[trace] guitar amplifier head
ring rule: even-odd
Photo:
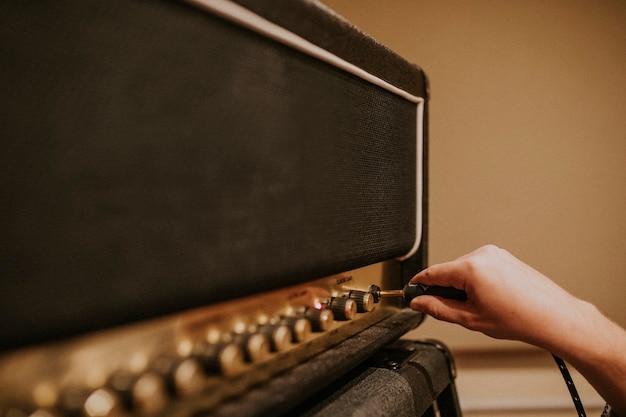
[[[399,305],[378,303],[373,288],[401,286],[427,263],[427,81],[421,69],[403,60],[319,3],[307,1],[195,0],[187,1],[80,1],[64,4],[5,1],[0,6],[3,57],[0,108],[2,115],[0,273],[0,409],[41,410],[55,414],[99,415],[93,404],[109,404],[108,413],[188,415],[190,409],[215,410],[225,401],[398,314]],[[144,403],[135,389],[145,375],[153,377],[143,384],[164,392]]]

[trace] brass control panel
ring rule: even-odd
[[[177,315],[82,336],[68,341],[9,352],[0,356],[0,416],[77,417],[140,416],[190,416],[199,411],[209,411],[245,392],[250,387],[263,382],[369,327],[396,312],[398,308],[388,303],[379,302],[376,290],[387,286],[390,264],[381,263],[316,280],[299,285],[193,310]]]

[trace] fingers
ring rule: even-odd
[[[452,287],[466,292],[468,300],[464,301],[451,300],[438,297],[422,296],[414,298],[411,303],[411,308],[425,313],[437,319],[458,324],[470,328],[480,321],[480,317],[486,314],[479,309],[485,309],[485,305],[491,303],[490,298],[493,292],[493,284],[498,276],[492,267],[494,260],[502,258],[507,253],[492,245],[488,245],[450,262],[432,265],[419,273],[411,279],[411,283],[432,286]]]
[[[453,300],[443,299],[439,297],[431,296],[421,296],[413,299],[411,302],[410,306],[413,310],[425,313],[439,320],[455,323],[462,323],[464,319],[464,302],[457,301]]]
[[[520,340],[530,342],[538,340],[537,331],[549,327],[545,325],[547,319],[560,316],[563,306],[569,306],[575,298],[545,276],[504,250],[492,245],[488,245],[453,261],[434,265],[417,274],[410,282],[414,284],[432,285],[455,288],[465,291],[468,297],[466,301],[451,300],[432,296],[419,296],[411,301],[411,308],[423,312],[440,320],[459,324],[469,329],[480,331],[492,337]],[[548,339],[550,333],[544,332],[542,339]]]
[[[471,303],[445,299],[433,296],[420,296],[412,300],[410,307],[416,311],[422,312],[429,315],[438,320],[451,323],[457,324],[470,330],[483,332],[486,335],[497,338],[512,338],[508,326],[502,326],[498,324],[498,318],[490,316],[482,312],[480,308]]]
[[[410,283],[415,284],[434,285],[446,287],[454,287],[461,290],[465,290],[465,281],[463,278],[463,268],[460,261],[454,261],[445,263],[433,265],[422,271],[415,276],[410,281]]]
[[[468,254],[462,256],[453,261],[433,265],[422,271],[412,278],[410,282],[414,284],[449,286],[466,291],[468,280],[474,279],[480,269],[486,264],[493,262],[493,260],[511,257],[508,252],[493,245],[486,245]]]

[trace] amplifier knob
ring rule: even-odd
[[[265,361],[270,355],[271,345],[268,337],[264,334],[247,332],[248,333],[239,334],[235,336],[235,342],[244,349],[245,359],[248,361],[255,363]]]
[[[281,320],[281,323],[286,325],[290,328],[292,335],[292,343],[298,343],[303,342],[308,339],[312,331],[312,326],[310,321],[303,317],[289,316],[291,317],[286,317]]]
[[[345,297],[332,297],[328,303],[331,310],[336,320],[343,321],[348,320],[352,320],[356,316],[357,310],[357,303],[352,299]]]
[[[82,409],[84,416],[89,417],[126,417],[129,415],[124,408],[122,402],[116,393],[107,388],[101,388],[92,392],[85,400]]]
[[[259,333],[265,335],[269,339],[270,343],[271,350],[276,351],[282,351],[286,349],[290,346],[293,337],[290,329],[287,325],[281,324],[275,325],[264,325],[259,328]]]
[[[204,389],[204,377],[201,365],[194,359],[188,358],[178,363],[171,374],[172,381],[178,395],[187,398],[199,394]]]
[[[188,358],[169,357],[158,359],[153,365],[153,369],[161,375],[167,382],[168,389],[171,393],[183,398],[187,398],[198,394],[203,390],[205,379],[203,370],[201,365],[195,358]]]
[[[150,371],[137,375],[121,371],[112,375],[109,382],[110,388],[118,394],[124,401],[128,408],[139,414],[152,414],[162,409],[165,405],[167,401],[167,395],[165,382],[161,376],[156,372]]]
[[[367,312],[371,312],[374,308],[375,301],[374,298],[375,298],[373,294],[369,292],[355,290],[349,291],[348,297],[356,301],[357,308],[357,312],[362,313]]]
[[[310,308],[305,311],[305,317],[311,322],[312,330],[316,332],[320,332],[328,330],[332,324],[334,317],[333,312],[329,310],[323,309],[318,309]]]
[[[218,344],[202,343],[194,348],[193,355],[199,362],[206,373],[218,373],[227,376],[232,376],[241,372],[245,367],[244,361],[245,355],[241,347],[235,343],[222,343]]]

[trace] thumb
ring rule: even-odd
[[[422,295],[411,300],[410,306],[413,310],[425,313],[439,320],[454,323],[459,323],[462,319],[462,308],[465,307],[465,303],[460,301],[441,298],[434,296]]]

